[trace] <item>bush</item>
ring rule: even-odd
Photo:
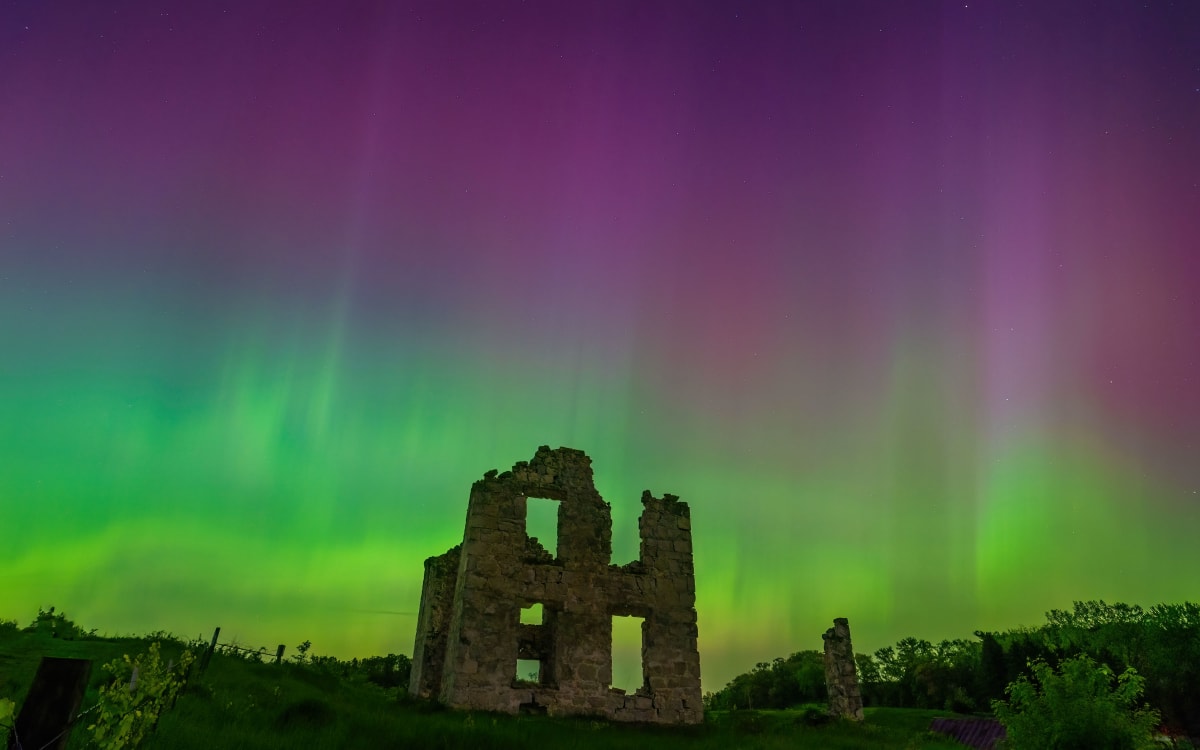
[[[280,728],[295,728],[314,729],[330,725],[336,720],[336,714],[333,708],[325,701],[312,698],[307,698],[291,703],[282,710],[276,719],[276,725]]]
[[[1033,680],[1023,676],[1006,687],[1007,701],[994,701],[992,707],[1007,731],[1006,750],[1137,750],[1155,747],[1152,732],[1158,722],[1158,712],[1140,703],[1144,680],[1132,669],[1128,669],[1118,677],[1107,667],[1084,655],[1063,661],[1057,671],[1041,660],[1030,664]]]
[[[31,632],[66,640],[73,640],[91,637],[95,635],[96,630],[85,631],[68,618],[64,612],[56,612],[56,607],[52,606],[47,610],[39,609],[37,617],[24,631]]]
[[[798,707],[795,723],[806,726],[823,726],[832,722],[832,719],[826,706],[808,704]]]
[[[112,682],[99,689],[98,713],[87,729],[91,732],[93,745],[103,750],[127,750],[137,747],[155,729],[159,716],[174,705],[176,699],[186,683],[189,669],[195,657],[188,651],[183,651],[177,665],[172,658],[166,665],[162,663],[159,642],[150,643],[146,654],[133,657],[127,654],[102,667],[113,676]]]

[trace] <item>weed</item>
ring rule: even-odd
[[[278,716],[275,722],[276,726],[286,729],[299,728],[311,729],[328,726],[336,720],[336,712],[326,701],[313,698],[306,698],[289,704]]]

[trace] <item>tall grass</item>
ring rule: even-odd
[[[736,748],[771,750],[910,750],[960,747],[955,743],[923,731],[936,712],[895,709],[867,710],[867,721],[860,725],[835,723],[812,727],[814,711],[713,712],[700,727],[627,726],[598,720],[519,716],[443,710],[433,704],[399,699],[396,693],[329,668],[311,665],[258,663],[218,652],[203,675],[195,673],[174,708],[164,714],[145,747],[160,750],[339,750],[343,748],[478,748],[485,750],[540,747],[619,750],[642,748],[721,750]],[[98,688],[107,677],[100,666],[124,654],[145,653],[150,639],[64,639],[0,628],[0,696],[22,701],[42,655],[93,659],[92,677],[84,708],[94,704]],[[186,644],[176,639],[162,642],[164,658],[176,657]],[[74,730],[68,748],[87,748],[86,725]]]

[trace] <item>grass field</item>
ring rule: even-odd
[[[268,750],[364,748],[614,748],[658,748],[846,750],[961,748],[957,743],[926,732],[931,718],[945,713],[902,709],[868,709],[864,724],[836,723],[810,727],[815,710],[712,712],[703,725],[692,727],[648,727],[620,725],[597,720],[515,716],[441,710],[434,705],[397,699],[395,691],[386,691],[372,684],[318,668],[292,664],[263,664],[217,653],[204,675],[195,675],[172,711],[166,712],[145,747],[175,750]],[[98,687],[107,680],[102,665],[124,654],[143,654],[151,641],[142,638],[67,640],[6,628],[0,629],[0,698],[12,698],[20,706],[42,655],[93,659],[92,679],[83,708],[96,704]],[[86,726],[76,727],[69,748],[88,747]],[[169,641],[163,643],[163,656],[177,658],[183,645]]]

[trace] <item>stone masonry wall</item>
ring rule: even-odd
[[[627,721],[692,724],[702,720],[695,589],[689,508],[675,496],[643,494],[641,559],[623,566],[611,565],[611,509],[594,488],[590,459],[578,450],[542,446],[530,462],[518,462],[509,473],[489,472],[472,486],[461,553],[452,561],[453,551],[427,561],[410,688],[417,695],[437,697],[448,706],[509,712],[534,711],[560,715],[597,715]],[[631,695],[612,687],[612,616],[643,616],[643,687]],[[532,497],[559,501],[557,558],[526,536],[526,499]],[[540,659],[539,679],[531,682],[516,674],[516,659]],[[520,609],[535,603],[542,604],[542,625],[520,624]],[[455,565],[452,599],[446,600],[450,565]]]
[[[414,645],[413,660],[414,667],[410,676],[409,694],[423,698],[436,698],[440,684],[440,677],[444,664],[447,638],[456,585],[460,554],[460,546],[455,546],[441,556],[428,558],[425,562],[425,570],[418,619],[418,636]],[[423,665],[425,669],[417,669],[415,665]]]
[[[824,658],[830,715],[836,718],[845,718],[857,721],[864,720],[862,697],[857,679],[855,660],[847,618],[836,618],[833,626],[823,634],[825,654]]]

